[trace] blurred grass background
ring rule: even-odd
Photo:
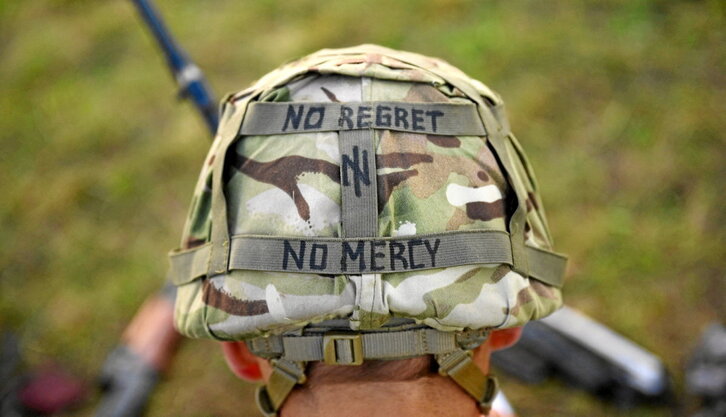
[[[497,1],[433,0],[299,1],[157,1],[178,39],[203,69],[218,95],[242,88],[281,63],[321,48],[375,43],[443,58],[499,91],[507,103],[512,125],[535,167],[559,250],[570,255],[566,301],[660,355],[674,376],[677,389],[682,393],[684,361],[706,322],[726,317],[724,273],[726,264],[724,189],[726,155],[724,105],[726,47],[724,2],[718,1]],[[121,1],[0,0],[0,329],[18,332],[31,365],[57,359],[90,380],[144,298],[162,285],[166,267],[165,252],[177,244],[196,176],[209,143],[207,132],[189,104],[177,105],[164,63],[129,3]],[[172,370],[154,397],[149,416],[216,416],[255,415],[250,386],[234,379],[213,342],[192,340],[183,346]],[[668,416],[662,407],[621,411],[557,383],[528,388],[506,379],[504,389],[522,416]],[[92,404],[71,414],[91,416]]]

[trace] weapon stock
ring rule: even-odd
[[[726,415],[726,325],[715,322],[709,325],[703,333],[699,342],[688,360],[686,371],[686,390],[699,401],[699,411],[691,417],[716,417]]]
[[[104,393],[99,407],[96,412],[96,417],[127,417],[143,415],[143,411],[160,375],[169,365],[181,338],[173,326],[173,305],[176,291],[172,285],[167,284],[162,291],[146,300],[122,335],[121,343],[109,355],[104,364],[99,378],[99,382]]]
[[[526,324],[520,341],[513,347],[493,354],[492,360],[495,366],[525,382],[538,383],[555,374],[573,385],[613,401],[621,407],[629,407],[639,401],[666,402],[670,400],[671,389],[669,377],[664,365],[656,356],[619,334],[579,312],[568,307],[564,307],[547,318]]]
[[[96,412],[96,417],[129,417],[142,415],[151,394],[158,381],[160,374],[168,367],[181,337],[173,327],[173,305],[176,292],[173,285],[168,283],[159,293],[147,299],[124,332],[121,342],[108,356],[103,366],[99,380],[101,387],[105,393]],[[149,0],[131,0],[165,56],[168,68],[178,84],[180,98],[190,99],[202,117],[210,133],[214,136],[218,123],[218,116],[215,99],[202,72],[177,44],[157,11]]]

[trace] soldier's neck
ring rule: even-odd
[[[310,389],[296,390],[287,400],[281,411],[281,417],[303,417],[307,416],[326,417],[352,417],[357,416],[384,417],[390,416],[407,417],[424,417],[428,416],[447,417],[479,417],[480,413],[473,399],[449,378],[434,374],[411,381],[355,382],[316,385]]]

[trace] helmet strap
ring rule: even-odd
[[[472,361],[472,350],[457,349],[451,352],[434,356],[439,366],[439,374],[450,377],[477,402],[479,409],[486,415],[491,409],[492,403],[498,391],[498,383],[496,377],[492,375],[484,374],[478,366]],[[258,407],[265,417],[276,417],[280,408],[296,384],[303,384],[306,380],[305,372],[306,362],[297,362],[284,359],[274,359],[270,361],[273,371],[266,385],[259,387],[256,393],[256,398]]]
[[[258,407],[265,417],[276,417],[280,408],[296,384],[303,384],[306,379],[305,372],[306,362],[295,362],[283,359],[274,359],[270,361],[273,371],[266,385],[258,387],[256,394],[256,400]]]
[[[481,411],[486,415],[490,410],[494,399],[498,390],[498,383],[495,376],[483,373],[479,367],[472,361],[472,350],[459,349],[452,352],[435,356],[439,367],[439,374],[450,377],[465,391],[476,400]]]

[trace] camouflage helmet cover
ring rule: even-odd
[[[563,304],[560,290],[565,258],[555,253],[533,173],[505,118],[502,100],[492,90],[441,60],[370,45],[346,49],[323,50],[274,70],[249,88],[225,98],[220,127],[201,172],[179,250],[172,253],[171,279],[178,285],[175,318],[177,328],[187,336],[239,341],[294,331],[312,323],[336,320],[355,331],[374,331],[403,319],[444,332],[497,329],[519,326],[552,313]],[[463,117],[450,123],[438,109],[473,110],[474,123]]]

